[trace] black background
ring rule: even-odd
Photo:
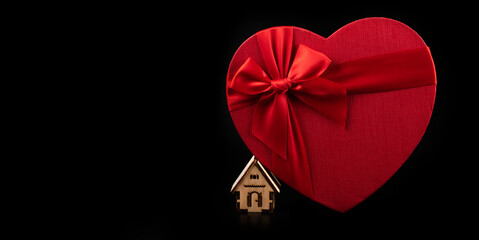
[[[468,48],[472,45],[466,33],[473,18],[468,10],[471,6],[448,3],[433,6],[406,2],[370,5],[351,3],[324,4],[319,2],[312,5],[295,1],[281,7],[279,3],[259,5],[255,3],[178,4],[159,6],[119,4],[91,7],[73,25],[83,33],[77,35],[78,53],[83,59],[78,75],[81,79],[75,88],[80,89],[82,97],[73,104],[74,112],[65,134],[67,139],[73,139],[65,150],[68,161],[61,173],[66,181],[59,184],[63,197],[53,203],[62,206],[66,218],[78,218],[72,223],[78,234],[92,231],[91,237],[119,239],[237,239],[267,237],[273,239],[337,236],[358,237],[421,236],[465,235],[474,224],[468,217],[477,217],[472,211],[474,200],[469,193],[477,190],[466,171],[477,157],[468,155],[464,135],[470,132],[466,126],[474,120],[459,120],[458,116],[467,117],[462,81],[469,81],[462,62],[471,52]],[[236,213],[230,187],[251,156],[235,129],[227,108],[225,92],[226,73],[233,54],[243,41],[258,31],[272,26],[291,25],[304,28],[323,36],[328,36],[344,25],[363,17],[387,17],[403,22],[419,33],[431,50],[436,66],[438,83],[435,107],[428,127],[422,140],[407,161],[387,183],[370,197],[346,213],[338,213],[308,199],[283,184],[273,215],[240,215]]]

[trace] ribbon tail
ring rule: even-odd
[[[286,94],[276,94],[274,91],[268,94],[264,94],[257,103],[253,117],[252,130],[253,135],[266,145],[274,152],[282,157],[282,158],[287,159],[288,130],[289,114],[289,101]]]
[[[281,156],[273,152],[272,157],[272,171],[287,184],[295,189],[302,194],[312,199],[313,197],[312,178],[311,178],[309,162],[307,158],[306,150],[299,126],[290,102],[288,100],[289,108],[289,116],[287,136],[288,148],[287,156],[288,155],[287,160],[282,158]]]
[[[272,150],[272,159],[271,170],[281,179],[286,183],[304,195],[312,198],[313,194],[309,163],[307,157],[306,150],[299,126],[287,94],[280,94],[273,92],[262,96],[255,109],[252,126],[253,135],[257,137],[262,142]]]

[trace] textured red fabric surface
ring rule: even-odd
[[[386,182],[406,160],[420,140],[427,126],[433,108],[435,96],[435,85],[376,93],[365,93],[348,95],[348,107],[345,127],[332,121],[295,98],[290,99],[303,135],[306,152],[308,157],[313,193],[310,198],[335,210],[345,212],[369,196]],[[348,24],[326,39],[305,29],[294,28],[293,37],[294,45],[303,44],[313,49],[324,53],[334,62],[340,63],[366,57],[427,46],[417,33],[402,23],[390,19],[380,18],[367,18]],[[240,135],[250,150],[261,162],[281,179],[288,179],[283,173],[276,173],[272,167],[272,151],[251,133],[254,105],[240,109],[231,111],[231,116]],[[237,51],[231,62],[227,78],[227,86],[230,85],[233,75],[249,56],[264,69],[265,65],[254,35],[244,42]]]

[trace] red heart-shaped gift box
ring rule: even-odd
[[[401,22],[385,18],[366,18],[348,24],[326,38],[304,29],[296,27],[278,27],[261,31],[248,39],[239,47],[230,64],[227,77],[227,97],[232,119],[241,137],[249,149],[260,161],[267,168],[287,184],[313,200],[337,211],[345,212],[367,198],[385,183],[401,166],[407,159],[421,139],[427,127],[433,109],[436,91],[434,66],[428,49],[426,60],[427,64],[421,67],[427,74],[426,78],[435,83],[401,88],[367,92],[356,92],[347,90],[347,108],[343,124],[338,123],[326,115],[315,110],[313,106],[304,103],[301,98],[289,97],[288,108],[294,116],[293,124],[287,125],[299,133],[306,160],[298,163],[286,156],[278,157],[270,146],[253,134],[254,122],[264,120],[255,118],[255,111],[265,110],[258,103],[232,107],[238,94],[231,84],[247,61],[252,60],[257,64],[257,71],[264,70],[263,76],[271,79],[271,85],[275,80],[267,66],[264,45],[259,38],[270,31],[282,30],[288,28],[292,39],[290,59],[286,59],[285,66],[291,67],[295,55],[303,45],[328,57],[332,67],[358,59],[387,55],[394,59],[394,53],[427,48],[426,44],[416,32]],[[282,87],[288,87],[284,81],[281,86],[276,85],[275,90]],[[368,71],[382,71],[372,66]],[[405,62],[414,61],[413,57],[409,57]],[[272,127],[267,134],[277,131]],[[273,51],[280,51],[273,46]],[[273,125],[265,124],[266,128]],[[405,71],[409,71],[407,65]]]

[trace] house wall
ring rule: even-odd
[[[262,210],[270,210],[270,204],[272,201],[270,198],[270,192],[274,191],[260,171],[255,165],[247,172],[238,186],[237,191],[239,191],[240,197],[237,201],[239,201],[240,205],[240,209],[248,209],[249,212],[262,212]],[[249,192],[258,192],[252,194],[252,198],[251,207],[248,207],[247,202],[247,197]],[[262,206],[258,208],[258,202],[254,201],[260,193],[262,197]]]

